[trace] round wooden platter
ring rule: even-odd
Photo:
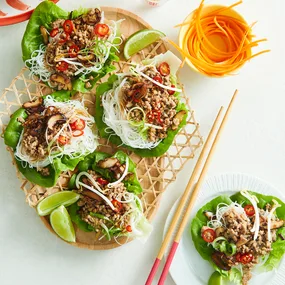
[[[142,158],[124,149],[137,164],[137,168],[138,176],[144,192],[141,196],[144,207],[144,212],[149,221],[152,219],[158,207],[159,199],[156,199],[158,194],[163,190],[162,180],[159,182],[152,181],[152,177],[157,178],[163,173],[156,167],[162,168],[162,159],[157,160],[157,158]],[[123,39],[127,39],[131,35],[139,30],[151,28],[151,26],[138,16],[128,11],[122,9],[110,7],[101,7],[101,9],[104,13],[107,20],[116,20],[125,19],[120,25],[120,29]],[[93,250],[101,250],[115,248],[131,240],[123,237],[117,239],[118,243],[113,239],[109,241],[104,238],[101,238],[102,234],[93,232],[84,232],[75,226],[76,238],[76,243],[70,243],[73,245],[81,248],[85,248]],[[145,58],[145,55],[154,55],[165,52],[167,50],[163,42],[159,42],[147,48],[139,54],[133,56],[131,60],[138,62]],[[116,146],[108,144],[106,140],[101,140],[101,145],[98,150],[107,152],[111,154],[119,150]],[[117,71],[120,72],[129,67],[124,60],[122,53],[120,53],[121,60],[117,65]],[[49,222],[49,216],[45,217],[41,217],[41,219],[49,230],[54,233],[54,232]],[[92,103],[89,107],[90,114],[95,112]],[[93,101],[94,96],[90,95],[88,99]]]
[[[168,152],[161,157],[157,158],[142,158],[129,151],[124,149],[135,163],[139,180],[143,188],[143,192],[140,196],[143,206],[144,213],[148,220],[152,220],[158,208],[160,199],[162,194],[169,184],[175,180],[179,171],[183,168],[186,162],[194,157],[195,151],[202,145],[202,138],[199,132],[199,124],[195,121],[194,113],[191,109],[188,96],[183,92],[181,99],[188,106],[189,112],[189,116],[186,125],[176,137]],[[24,67],[12,81],[9,87],[5,88],[4,92],[0,98],[0,125],[3,132],[10,119],[11,114],[20,107],[25,102],[50,93],[52,91],[44,84],[33,81],[29,77],[29,71]],[[25,179],[17,169],[13,152],[10,148],[7,148],[11,155],[18,177],[21,181],[21,188],[25,194],[27,203],[32,207],[35,208],[39,201],[53,193],[67,189],[68,182],[73,173],[64,171],[54,187],[50,188],[44,188],[34,184]],[[122,9],[109,7],[101,7],[105,14],[106,19],[111,20],[125,19],[121,24],[121,32],[124,39],[128,38],[130,35],[142,29],[151,28],[149,24],[136,15],[128,11]],[[69,243],[72,245],[81,248],[86,248],[92,250],[102,250],[114,248],[129,241],[122,238],[119,240],[120,244],[113,240],[100,239],[100,235],[93,232],[89,233],[84,232],[75,227],[76,235],[76,243]],[[139,62],[144,59],[168,51],[163,41],[159,41],[151,45],[132,57],[129,61]],[[94,114],[95,92],[88,94],[77,94],[77,96],[84,96],[86,104],[90,113]],[[100,144],[99,151],[104,151],[111,154],[117,151],[119,148],[101,139]],[[118,73],[127,69],[130,65],[124,59],[121,52],[121,60],[116,64]],[[41,217],[42,222],[51,232],[55,234],[49,222],[49,217]],[[105,81],[108,76],[103,79]]]

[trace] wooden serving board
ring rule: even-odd
[[[143,188],[143,192],[140,197],[142,201],[144,213],[148,220],[152,220],[158,208],[160,199],[162,194],[169,184],[175,180],[178,173],[183,167],[188,160],[193,158],[196,150],[202,143],[202,138],[199,132],[199,126],[194,117],[194,113],[189,104],[189,98],[183,93],[180,99],[187,104],[189,111],[189,116],[186,125],[176,137],[168,152],[161,157],[157,158],[142,158],[131,152],[125,150],[137,165],[137,171],[138,177]],[[5,88],[4,92],[0,98],[0,125],[3,132],[10,119],[11,114],[19,108],[25,102],[49,93],[52,91],[44,84],[33,81],[29,77],[29,71],[24,67],[12,81],[9,87]],[[18,178],[22,181],[21,189],[25,192],[27,202],[31,207],[35,208],[39,201],[52,194],[59,191],[65,190],[72,173],[68,172],[63,173],[55,186],[51,188],[45,188],[32,184],[21,175],[15,166]],[[121,31],[122,35],[125,39],[138,30],[151,28],[152,27],[136,15],[128,11],[122,9],[109,7],[102,7],[106,18],[116,20],[125,19],[121,25]],[[72,245],[81,248],[85,248],[93,250],[100,250],[111,249],[120,245],[113,240],[109,241],[104,239],[98,240],[99,236],[95,233],[87,233],[75,228],[76,232],[76,243],[69,243]],[[134,56],[131,60],[139,62],[143,59],[168,51],[163,41],[151,45]],[[107,152],[111,154],[119,149],[115,146],[110,144],[105,140],[100,140],[100,146],[98,150]],[[94,105],[94,93],[84,95],[87,99],[89,112],[93,115],[95,110]],[[120,72],[128,68],[129,65],[124,60],[121,54],[121,59],[117,66],[117,71]],[[41,220],[48,229],[54,234],[49,222],[49,217],[41,217]],[[14,166],[15,160],[13,152],[10,148],[7,148],[11,155]],[[119,241],[122,245],[130,240],[120,239]]]

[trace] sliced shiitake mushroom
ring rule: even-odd
[[[90,10],[87,14],[83,15],[83,21],[87,23],[88,24],[96,24],[100,22],[101,18],[101,11],[97,8]]]
[[[39,97],[35,100],[26,102],[23,104],[23,108],[27,109],[31,108],[38,107],[41,105],[42,105],[43,101],[44,100],[40,97]]]
[[[48,40],[49,42],[48,38],[48,34],[46,28],[44,26],[40,26],[40,31],[43,38],[44,44],[48,44]]]
[[[100,196],[93,192],[89,190],[83,190],[81,194],[89,197],[98,201],[102,201],[103,200]]]
[[[58,108],[57,108],[53,106],[50,106],[46,109],[45,114],[47,117],[48,117],[56,114],[60,112],[59,111]]]
[[[66,121],[65,117],[61,114],[54,114],[56,115],[52,115],[49,119],[47,123],[47,127],[52,130],[55,124],[59,122],[61,122],[61,123]]]
[[[43,111],[44,110],[43,101],[42,97],[39,97],[35,100],[26,102],[23,104],[23,108],[24,108],[30,113],[39,113]]]
[[[66,76],[62,74],[59,74],[55,73],[51,75],[50,80],[53,82],[55,82],[59,84],[62,84],[62,89],[67,90],[72,90],[72,84],[70,78],[69,78]]]
[[[176,130],[182,121],[186,113],[186,111],[184,110],[182,110],[178,112],[173,118],[173,122],[176,122],[172,124],[172,130]]]
[[[103,160],[101,160],[98,162],[98,166],[102,168],[110,168],[115,166],[115,165],[118,161],[118,159],[116,158],[107,158]]]
[[[125,165],[122,165],[119,161],[110,169],[112,170],[114,174],[116,179],[119,179],[123,173],[125,169]]]
[[[228,271],[231,269],[231,265],[230,267],[229,262],[226,255],[225,254],[221,252],[215,251],[211,256],[211,257],[213,261],[219,268],[223,270]]]
[[[147,84],[146,84],[142,82],[138,82],[133,85],[130,90],[127,91],[127,96],[131,98],[133,99],[131,100],[138,100],[146,96],[148,88]]]
[[[94,54],[89,54],[87,55],[77,55],[77,58],[80,60],[84,62],[87,62],[93,59],[94,59],[95,55],[94,57]]]

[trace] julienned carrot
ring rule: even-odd
[[[202,1],[199,8],[195,10],[191,21],[188,21],[177,26],[182,26],[189,25],[183,39],[181,49],[176,44],[169,40],[174,46],[180,50],[184,57],[188,58],[195,67],[202,73],[209,76],[219,77],[230,74],[239,68],[247,61],[263,53],[269,52],[268,49],[252,55],[251,51],[252,47],[257,46],[259,42],[266,41],[266,39],[257,40],[253,41],[252,28],[255,23],[249,25],[243,21],[230,16],[221,14],[222,13],[243,2],[240,1],[228,7],[224,7],[203,15],[201,15],[203,7],[204,0]],[[211,36],[219,37],[223,43],[225,48],[222,50],[209,40]]]

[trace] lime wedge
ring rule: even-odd
[[[76,202],[80,197],[80,195],[74,192],[70,191],[62,191],[53,194],[49,196],[40,202],[37,207],[37,211],[40,216],[44,216],[50,214],[53,210],[62,205],[67,206],[68,206]]]
[[[210,277],[209,282],[208,280],[208,285],[222,285],[223,283],[223,278],[221,274],[219,272],[215,271]]]
[[[75,242],[75,233],[73,225],[69,214],[65,207],[62,205],[53,211],[50,216],[50,222],[53,229],[59,237],[68,242]]]
[[[130,36],[126,42],[124,48],[124,55],[126,59],[128,59],[134,54],[143,49],[149,45],[162,38],[166,36],[165,34],[157,30],[146,29],[137,32]]]

